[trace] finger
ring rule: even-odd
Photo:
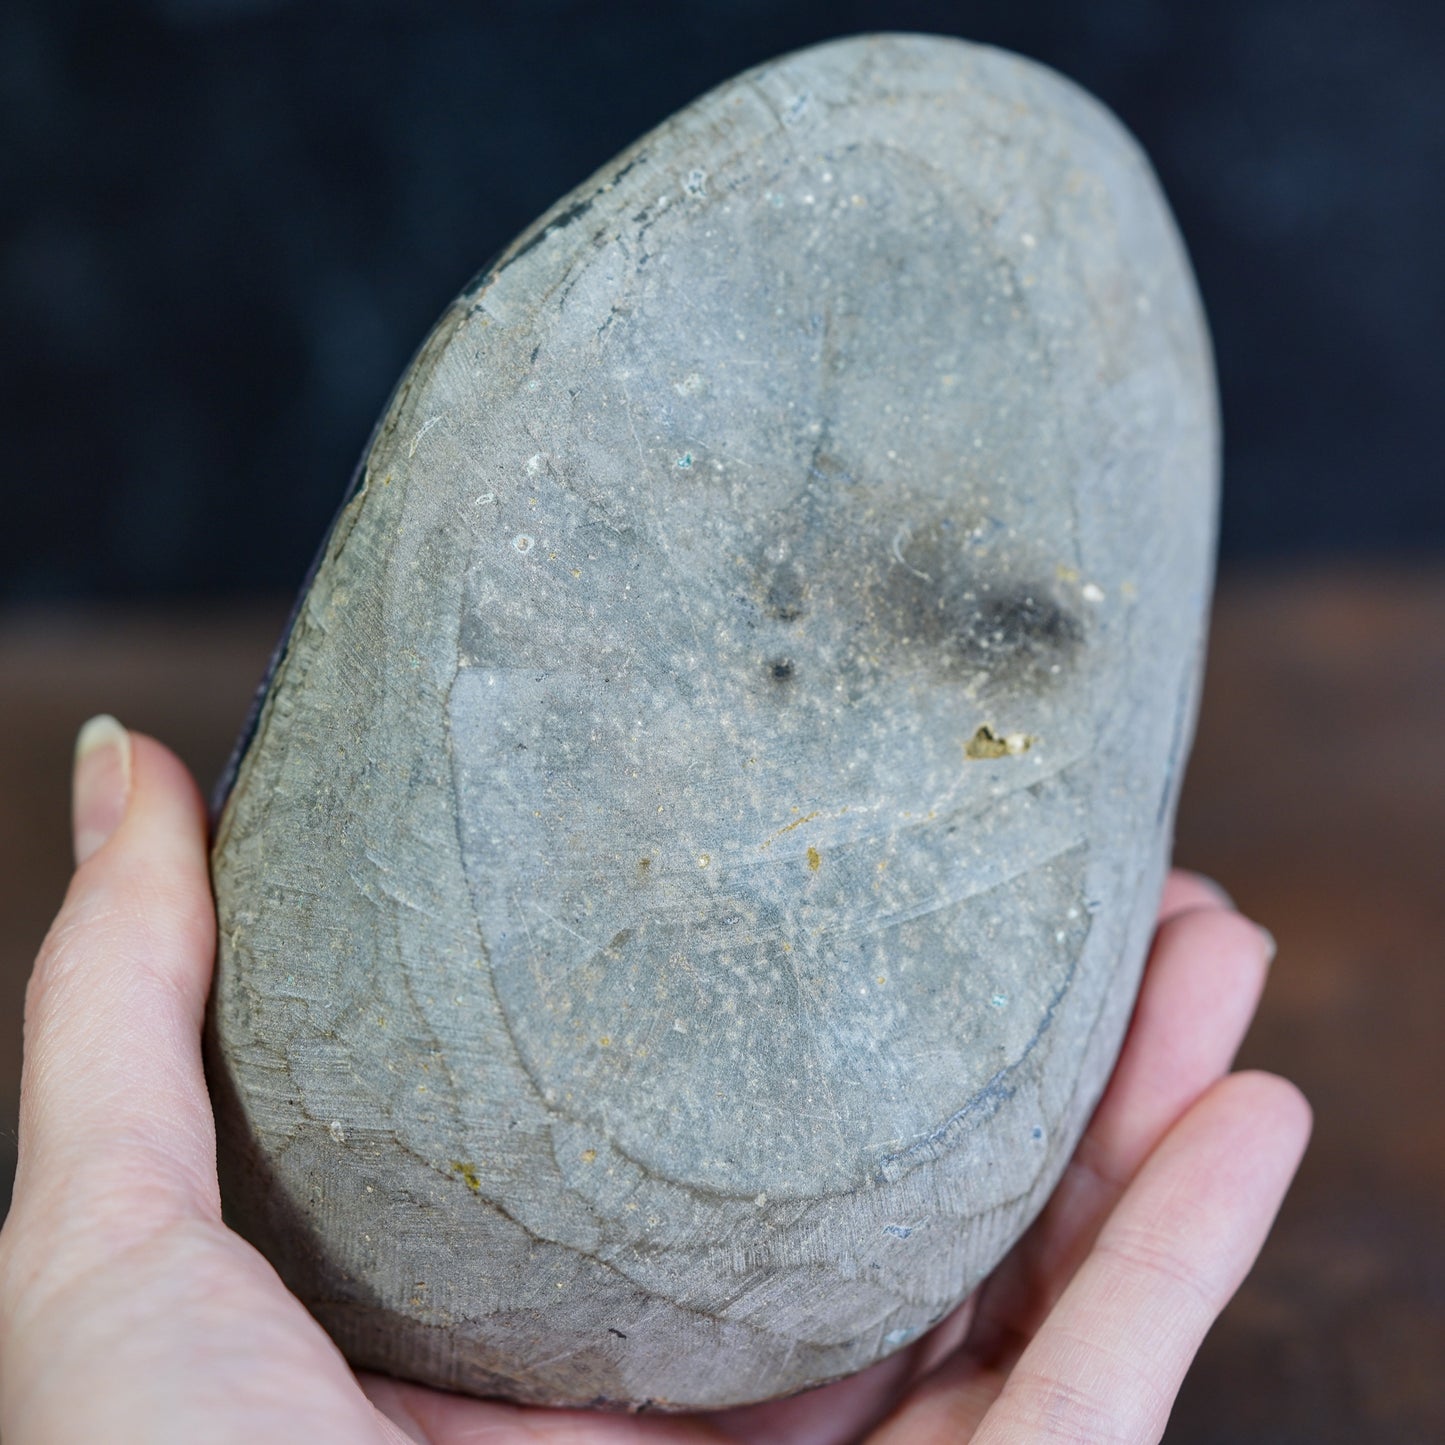
[[[182,1213],[217,1214],[213,1129],[200,1055],[200,1028],[214,949],[214,922],[207,870],[204,810],[195,785],[180,762],[162,746],[111,721],[87,725],[78,744],[74,809],[79,866],[37,962],[27,994],[16,1205],[38,1202],[83,1211],[89,1199],[115,1204],[143,1191]],[[122,1227],[128,1211],[112,1207],[105,1211],[110,1227]]]
[[[942,1445],[968,1439],[976,1445],[1045,1445],[1051,1441],[1156,1442],[1180,1382],[1204,1334],[1255,1260],[1308,1140],[1311,1111],[1294,1086],[1266,1074],[1240,1074],[1217,1083],[1173,1129],[1130,1187],[1057,1306],[1011,1371],[980,1364],[971,1352],[960,1352],[932,1375],[869,1441],[869,1445]]]
[[[1140,1164],[1196,1099],[1228,1070],[1257,1006],[1272,953],[1269,937],[1238,913],[1215,906],[1185,909],[1159,927],[1126,1041],[1106,1092],[1045,1210],[983,1292],[970,1347],[978,1357],[1005,1368],[1052,1307]]]
[[[1185,1116],[1151,1157],[1102,1231],[1095,1248],[1018,1364],[976,1435],[974,1445],[1087,1440],[1154,1442],[1161,1438],[1177,1391],[1205,1333],[1239,1286],[1257,1256],[1299,1163],[1310,1132],[1310,1109],[1295,1087],[1271,1075],[1243,1073],[1217,1083]]]
[[[363,1390],[383,1416],[425,1445],[454,1445],[483,1440],[492,1445],[641,1445],[728,1445],[740,1441],[787,1445],[838,1445],[855,1440],[883,1412],[908,1370],[906,1351],[848,1379],[787,1399],[696,1416],[652,1414],[644,1416],[612,1415],[573,1410],[541,1410],[495,1401],[474,1400],[383,1376],[364,1374],[359,1377]]]
[[[359,1377],[359,1384],[382,1417],[424,1445],[539,1445],[632,1445],[643,1440],[661,1445],[722,1445],[729,1439],[705,1419],[664,1415],[636,1416],[576,1410],[550,1410],[468,1398],[382,1376],[366,1374]]]
[[[889,1412],[920,1372],[914,1350],[905,1348],[857,1373],[790,1397],[725,1410],[705,1417],[717,1439],[750,1445],[846,1445],[859,1439],[866,1430]]]
[[[1123,1049],[1107,1090],[1083,1138],[1076,1159],[1118,1193],[1171,1126],[1209,1085],[1229,1070],[1257,1008],[1274,951],[1273,939],[1263,930],[1233,910],[1190,909],[1174,915],[1160,927]]]
[[[975,1291],[920,1340],[913,1350],[911,1380],[917,1380],[927,1375],[964,1343],[974,1327],[980,1295]]]
[[[1159,910],[1159,919],[1161,923],[1176,914],[1197,908],[1233,909],[1234,905],[1226,891],[1215,881],[1200,873],[1182,869],[1172,869],[1166,877]]]

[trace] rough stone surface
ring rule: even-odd
[[[1116,1055],[1152,923],[1194,711],[1215,522],[1216,427],[1208,344],[1185,256],[1146,162],[1101,106],[1036,64],[953,41],[885,36],[835,43],[763,67],[709,95],[639,143],[541,220],[451,306],[399,387],[297,615],[220,819],[214,862],[222,939],[209,1042],[228,1207],[356,1363],[458,1389],[552,1403],[710,1407],[780,1395],[863,1367],[925,1331],[994,1265],[1053,1188]]]

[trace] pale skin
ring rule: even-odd
[[[101,723],[83,733],[72,803],[78,869],[36,965],[27,996],[19,1171],[12,1210],[0,1236],[0,1434],[8,1445],[193,1441],[509,1445],[513,1442],[773,1442],[788,1445],[1092,1442],[1137,1445],[1160,1440],[1176,1393],[1203,1336],[1254,1261],[1306,1144],[1310,1110],[1294,1086],[1269,1074],[1228,1072],[1261,991],[1273,945],[1205,879],[1171,874],[1136,1014],[1113,1080],[1053,1201],[991,1279],[928,1337],[859,1376],[792,1399],[709,1417],[592,1415],[470,1400],[376,1376],[357,1376],[263,1258],[221,1224],[212,1118],[201,1065],[200,1028],[215,946],[203,804],[180,761],[154,740]]]

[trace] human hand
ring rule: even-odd
[[[429,1442],[761,1442],[789,1445],[929,1445],[934,1442],[1156,1441],[1197,1344],[1254,1260],[1309,1134],[1309,1109],[1292,1085],[1263,1074],[1224,1075],[1257,1003],[1270,951],[1267,938],[1201,879],[1172,875],[1135,1019],[1110,1087],[1047,1209],[984,1287],[924,1339],[862,1374],[795,1398],[704,1417],[613,1417],[475,1401],[375,1376],[359,1378],[263,1258],[221,1223],[212,1117],[201,1064],[200,1031],[215,944],[202,801],[181,764],[159,744],[106,721],[87,725],[78,754],[74,807],[77,872],[35,967],[27,998],[19,1167],[12,1210],[0,1235],[0,1436],[10,1445],[190,1441]]]

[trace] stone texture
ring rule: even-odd
[[[1099,104],[1036,64],[953,41],[881,36],[834,43],[767,65],[710,94],[645,139],[539,220],[446,313],[397,390],[296,616],[221,815],[213,860],[222,937],[208,1043],[229,1212],[357,1363],[453,1388],[548,1403],[713,1407],[775,1396],[862,1368],[925,1331],[990,1269],[1048,1197],[1119,1047],[1152,922],[1194,710],[1211,568],[1217,444],[1209,349],[1187,263],[1147,163]]]

